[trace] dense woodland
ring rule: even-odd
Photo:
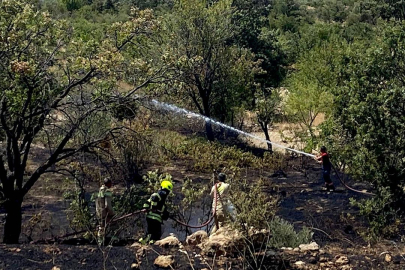
[[[393,226],[403,220],[405,197],[405,6],[404,1],[373,0],[217,0],[58,0],[24,1],[5,0],[0,2],[0,110],[2,149],[0,156],[0,187],[2,203],[7,213],[4,238],[5,243],[17,243],[21,230],[21,205],[26,194],[45,174],[56,171],[78,157],[89,155],[108,158],[100,144],[114,141],[125,158],[130,128],[125,121],[138,117],[139,97],[153,98],[182,107],[243,130],[245,111],[255,112],[257,122],[267,140],[273,123],[283,121],[296,124],[293,135],[305,144],[304,151],[312,153],[324,145],[331,151],[335,166],[356,181],[371,183],[375,196],[352,202],[369,221],[368,237],[374,239],[398,232]],[[41,140],[49,150],[47,158],[33,172],[27,173],[32,147]],[[218,140],[213,126],[208,120],[205,124],[205,133],[208,141]],[[326,118],[318,127],[313,123],[320,114]],[[124,83],[128,87],[124,90],[119,86]],[[274,151],[269,143],[268,152]]]

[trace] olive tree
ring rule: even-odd
[[[248,50],[233,46],[230,41],[235,32],[232,20],[234,11],[229,0],[222,0],[212,3],[208,1],[190,0],[179,0],[175,6],[165,25],[165,48],[162,54],[166,56],[166,61],[172,63],[172,82],[165,86],[169,93],[176,96],[176,100],[186,106],[193,107],[201,114],[208,117],[217,117],[224,122],[232,108],[247,99],[245,95],[251,95],[251,89],[254,85],[254,74],[262,72],[259,61],[254,61],[254,55]],[[206,121],[206,131],[208,139],[213,140],[214,136],[212,130],[211,123]]]
[[[276,89],[269,89],[265,91],[257,92],[256,97],[256,108],[257,120],[261,127],[267,141],[268,151],[273,152],[272,145],[270,142],[269,127],[275,120],[275,119],[280,112],[280,107],[281,97],[279,91]]]
[[[31,6],[23,2],[9,0],[0,2],[0,125],[5,134],[0,153],[0,187],[5,196],[4,206],[7,213],[4,234],[4,243],[17,243],[21,232],[22,212],[21,206],[25,196],[40,178],[60,163],[82,152],[88,152],[97,147],[99,143],[113,137],[114,133],[120,131],[121,127],[108,122],[110,105],[118,101],[122,102],[131,98],[134,92],[158,79],[159,75],[150,68],[147,62],[127,57],[126,47],[141,47],[158,24],[149,10],[141,11],[133,10],[131,18],[127,22],[113,24],[105,33],[105,37],[101,43],[73,37],[74,30],[66,22],[53,19],[47,13],[37,11]],[[27,164],[32,156],[34,145],[39,143],[44,145],[49,149],[45,161],[29,172]],[[117,93],[117,81],[127,77],[132,77],[133,89],[125,93]]]

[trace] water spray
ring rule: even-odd
[[[278,144],[262,138],[235,128],[222,123],[200,114],[196,113],[190,111],[176,106],[171,104],[169,104],[152,99],[151,102],[154,106],[156,106],[165,110],[171,111],[176,113],[186,115],[186,116],[201,119],[205,121],[224,128],[235,132],[244,136],[252,138],[265,143],[270,144],[276,147],[307,156],[313,158],[316,156],[311,154],[291,148]]]
[[[187,115],[185,116],[201,119],[206,122],[210,122],[216,125],[233,131],[237,133],[245,136],[250,137],[259,141],[270,144],[276,147],[307,156],[313,158],[317,156],[311,154],[291,148],[281,145],[259,137],[254,135],[240,130],[222,123],[214,120],[210,118],[197,113],[192,112],[188,110],[181,108],[171,104],[169,104],[152,99],[151,102],[153,105],[165,110],[174,112],[180,114]],[[344,186],[346,188],[352,191],[363,194],[368,195],[374,196],[375,194],[365,191],[357,190],[348,186],[339,175],[334,165],[333,168],[336,174],[340,181]]]

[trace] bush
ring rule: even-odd
[[[388,188],[381,188],[378,193],[378,196],[375,196],[369,199],[364,199],[358,201],[352,198],[350,201],[353,206],[359,207],[361,215],[367,218],[369,225],[366,231],[362,233],[363,236],[366,240],[375,242],[381,238],[379,237],[389,237],[396,236],[399,231],[400,218],[399,212],[394,205],[395,205],[395,201],[393,196],[390,192]]]
[[[268,244],[272,247],[277,248],[286,247],[290,247],[294,248],[299,246],[301,244],[305,244],[310,242],[312,238],[312,233],[310,229],[304,226],[303,229],[297,233],[294,229],[294,226],[290,223],[278,217],[275,217],[270,221],[269,226],[272,236]]]
[[[263,181],[261,180],[256,183],[250,183],[245,180],[235,178],[233,179],[228,179],[231,186],[231,200],[237,211],[237,221],[234,225],[239,229],[247,233],[251,227],[258,229],[267,229],[267,223],[271,220],[275,213],[278,201],[276,197],[272,197],[262,192]]]

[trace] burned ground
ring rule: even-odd
[[[311,228],[313,232],[313,238],[321,247],[320,251],[315,253],[304,253],[288,249],[276,250],[272,259],[265,259],[270,269],[293,269],[296,261],[302,261],[312,269],[350,269],[348,268],[334,268],[334,264],[327,265],[327,263],[336,261],[340,256],[346,256],[352,269],[403,269],[405,265],[404,255],[405,245],[398,239],[385,240],[370,245],[360,236],[367,225],[358,214],[358,210],[350,205],[350,198],[360,199],[366,196],[345,189],[334,175],[333,179],[337,188],[335,193],[327,193],[322,189],[321,172],[319,165],[308,159],[303,162],[300,158],[290,157],[286,169],[282,171],[269,171],[250,169],[244,171],[244,177],[252,181],[259,176],[266,181],[262,191],[271,196],[276,196],[280,199],[277,215],[290,222],[298,229],[304,226]],[[135,225],[135,219],[129,220],[126,226],[133,226],[133,235],[117,246],[113,246],[107,253],[82,238],[76,239],[51,241],[52,244],[29,244],[30,241],[53,238],[71,231],[66,216],[68,203],[62,199],[63,178],[49,175],[49,177],[39,182],[24,203],[24,232],[21,239],[22,245],[0,245],[0,269],[51,269],[55,266],[61,269],[102,269],[104,265],[103,255],[108,254],[105,267],[109,269],[130,269],[132,264],[137,261],[136,250],[130,246],[142,233]],[[211,186],[211,174],[192,171],[185,161],[177,160],[159,169],[173,175],[177,182],[175,193],[179,194],[181,183],[186,177],[203,184]],[[240,258],[206,258],[210,263],[204,262],[198,248],[187,248],[195,269],[209,268],[215,265],[227,269],[231,264],[233,269],[242,269],[244,264]],[[175,256],[176,269],[192,269],[188,258],[177,250],[167,250],[154,247],[147,251],[142,260],[141,269],[154,269],[153,260],[160,254],[171,254]],[[166,222],[164,238],[171,232],[177,234],[182,241],[185,237],[184,232],[172,227],[173,223]],[[349,182],[353,187],[361,190],[370,188],[364,184]],[[200,220],[194,215],[190,222],[195,224]],[[88,186],[90,192],[95,191],[97,186]],[[38,215],[42,218],[42,222],[34,223]],[[2,211],[1,220],[5,219]],[[151,165],[150,169],[158,168]],[[118,186],[117,193],[121,190]]]

